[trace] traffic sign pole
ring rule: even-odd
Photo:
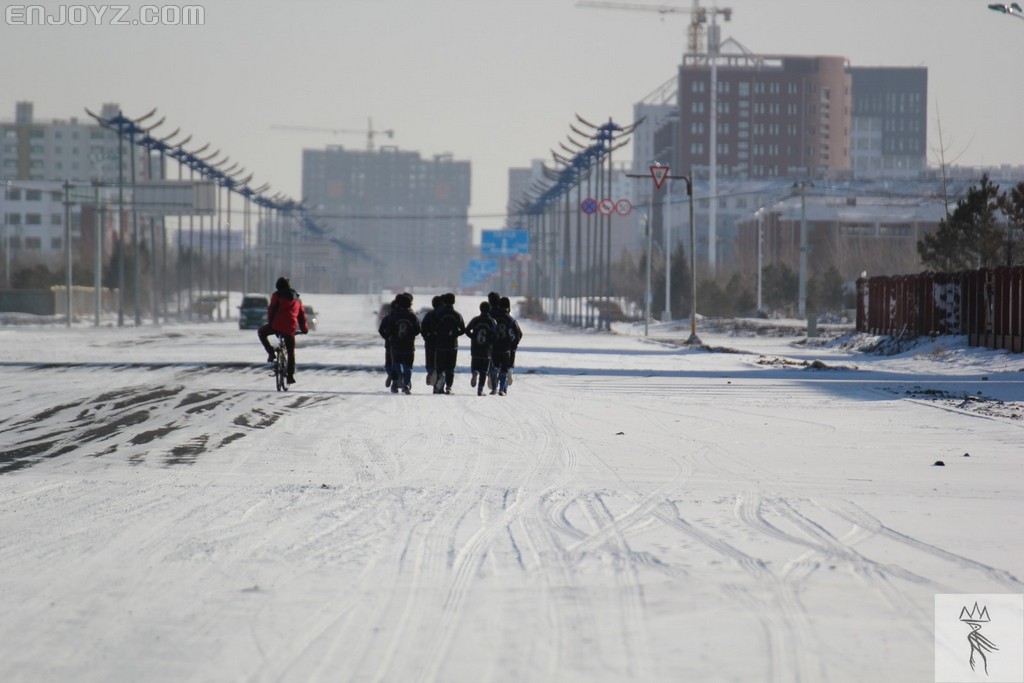
[[[638,174],[625,174],[632,178],[643,178],[650,177],[654,182],[657,190],[668,179],[686,180],[689,203],[691,270],[691,334],[686,344],[701,345],[702,343],[696,333],[697,289],[696,284],[696,262],[692,170],[690,176],[670,175],[670,167],[654,164],[649,167],[650,172],[649,176]],[[665,244],[666,260],[666,298],[664,318],[670,317],[670,273],[671,263],[670,259],[671,249],[670,244]],[[651,215],[647,219],[648,251],[647,265],[648,271],[647,300],[645,315],[648,320],[650,317],[650,306],[651,228]],[[670,227],[664,215],[666,225],[665,232],[666,237],[665,241],[669,242]],[[670,201],[671,193],[669,186],[667,193]],[[645,320],[645,336],[647,333],[647,325]]]

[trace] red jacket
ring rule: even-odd
[[[298,293],[294,290],[278,291],[273,292],[268,309],[268,320],[271,327],[276,333],[293,335],[298,331],[305,333],[309,332],[303,306]]]

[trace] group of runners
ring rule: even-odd
[[[398,294],[391,303],[391,310],[380,323],[378,331],[385,343],[386,386],[394,393],[412,393],[412,370],[415,358],[415,340],[418,335],[423,339],[427,385],[432,387],[435,394],[452,394],[460,337],[466,335],[470,340],[471,366],[471,386],[476,388],[478,396],[485,394],[485,384],[492,394],[505,396],[512,381],[516,350],[522,337],[521,328],[511,314],[511,301],[496,292],[489,293],[487,300],[479,303],[479,313],[467,323],[455,307],[455,295],[450,292],[433,297],[432,307],[420,320],[412,310],[413,296],[408,293]]]

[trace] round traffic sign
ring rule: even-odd
[[[594,199],[589,197],[581,202],[581,209],[584,213],[589,214],[593,214],[597,209],[597,201]]]
[[[615,204],[615,211],[621,216],[625,216],[629,215],[633,207],[631,203],[628,199],[619,199]]]
[[[598,209],[602,215],[606,216],[610,216],[614,210],[616,204],[610,199],[605,198],[600,200],[598,207]]]

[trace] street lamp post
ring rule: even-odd
[[[646,262],[644,314],[644,330],[645,338],[649,333],[649,324],[651,312],[652,294],[652,233],[650,221],[650,215],[651,207],[649,206],[647,213],[640,211],[644,219],[646,238],[646,249],[647,255]]]
[[[996,3],[988,5],[988,9],[1024,20],[1024,10],[1018,2],[1014,2],[1007,5],[1007,4]]]
[[[671,206],[672,202],[671,187],[671,182],[666,188],[666,196],[664,204],[665,208],[663,212],[665,264],[665,298],[664,309],[662,315],[662,322],[669,322],[672,316],[671,311],[671,253],[672,249],[671,230]]]
[[[807,278],[807,254],[808,248],[807,239],[806,200],[806,188],[815,186],[810,181],[798,181],[792,186],[799,192],[801,199],[800,235],[799,258],[799,286],[798,317],[802,319],[806,318]]]
[[[760,207],[755,214],[758,220],[757,239],[757,276],[756,280],[757,298],[757,311],[760,312],[763,308],[762,284],[763,268],[763,228],[764,216],[766,211],[765,207]]]
[[[71,223],[71,199],[70,195],[71,185],[69,181],[65,180],[63,184],[64,194],[64,217],[65,227],[64,234],[66,261],[65,265],[66,269],[66,326],[70,327],[71,323],[73,299],[72,290],[73,283],[72,270],[73,261],[71,240],[72,236]]]
[[[5,287],[9,289],[11,285],[10,274],[10,267],[11,263],[10,252],[10,235],[9,237],[10,228],[7,217],[7,202],[9,198],[10,181],[7,181],[4,186],[4,197],[5,201],[3,214],[4,234],[5,281]]]

